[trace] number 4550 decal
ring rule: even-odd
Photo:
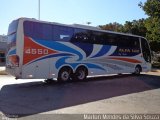
[[[24,54],[38,55],[36,54],[41,55],[47,55],[49,53],[48,49],[37,49],[31,48],[27,48],[27,50],[26,48],[24,52],[26,53]]]

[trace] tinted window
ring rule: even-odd
[[[136,48],[140,48],[139,39],[138,37],[127,36],[123,35],[117,35],[117,43],[116,44],[121,47],[125,47]]]
[[[25,23],[24,21],[24,33],[25,35],[36,39],[51,40],[52,40],[52,25],[48,24],[41,23],[35,22],[26,21]]]
[[[130,44],[129,43],[130,40],[128,36],[120,35],[118,35],[117,38],[117,45],[121,47],[126,47]]]
[[[131,41],[130,45],[131,43],[131,47],[136,48],[140,48],[140,44],[139,39],[138,37],[132,37]]]
[[[48,24],[43,24],[42,33],[42,38],[46,40],[52,40],[52,29],[53,29],[52,25]]]
[[[34,22],[25,21],[24,24],[24,34],[29,37],[33,37],[34,36],[33,23]]]
[[[33,24],[33,31],[34,35],[33,33],[33,38],[39,39],[43,39],[43,24],[35,22]]]
[[[54,36],[54,40],[59,41],[70,41],[73,35],[73,28],[61,26],[54,26],[54,31],[53,32]]]
[[[103,35],[103,33],[101,32],[97,32],[93,31],[90,38],[93,44],[105,44],[104,40],[105,41],[106,40],[102,37]]]
[[[90,36],[91,31],[83,29],[75,29],[74,34],[74,38],[73,36],[72,42],[78,42],[91,43]]]
[[[108,35],[107,44],[112,45],[113,45],[117,46],[118,42],[117,44],[118,40],[117,42],[117,35],[115,34],[108,34],[107,37]]]
[[[118,41],[117,37],[118,39],[118,35],[117,34],[109,33],[103,33],[99,34],[97,38],[99,39],[99,42],[97,42],[101,44],[110,45],[117,46],[119,41]]]
[[[49,40],[62,41],[70,41],[73,35],[74,29],[69,27],[60,26],[48,24],[35,22],[26,21],[25,23],[24,21],[24,34],[27,36],[37,39]]]

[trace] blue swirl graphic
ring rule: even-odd
[[[82,64],[88,67],[88,68],[92,68],[99,69],[104,71],[106,70],[98,65],[96,65],[92,63],[83,63],[85,62],[77,63],[67,63],[66,60],[72,58],[70,57],[63,57],[61,58],[57,61],[55,65],[57,69],[58,69],[65,64],[69,65],[74,69],[78,66]]]
[[[103,45],[103,46],[99,52],[95,55],[92,57],[90,58],[100,57],[104,55],[110,50],[111,46],[105,45]]]
[[[45,46],[51,49],[55,50],[59,52],[64,52],[62,53],[56,54],[45,56],[35,60],[30,63],[28,64],[30,64],[37,61],[49,58],[60,57],[62,57],[58,59],[55,64],[56,69],[58,69],[62,66],[66,64],[71,66],[74,69],[79,65],[83,64],[84,65],[88,67],[89,68],[93,68],[103,70],[105,71],[105,69],[101,67],[100,66],[93,63],[85,63],[81,61],[84,59],[82,54],[79,51],[64,44],[65,42],[61,43],[63,42],[52,41],[40,40],[36,40],[34,41],[41,45]],[[111,48],[107,46],[103,46],[100,52],[96,55],[93,57],[97,57],[105,54],[105,53]],[[79,44],[79,46],[77,42],[76,46],[80,48],[86,53],[87,48],[86,44],[85,46],[80,46],[83,44]],[[87,54],[86,54],[87,56],[91,54],[91,51],[93,51],[93,44],[90,50],[89,48],[89,50]],[[68,61],[71,60],[74,62],[71,63],[65,62],[68,60]],[[76,60],[74,60],[75,56],[78,56],[78,59]]]
[[[61,43],[59,42],[53,41],[55,42],[51,41],[53,42],[50,41],[38,40],[35,41],[38,42],[38,43],[48,47],[55,50],[64,52],[68,52],[73,54],[78,55],[79,59],[77,60],[79,61],[83,59],[83,55],[78,51]]]

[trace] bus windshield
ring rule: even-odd
[[[147,40],[146,40],[142,38],[141,40],[142,52],[144,59],[146,62],[150,62],[151,64],[151,55],[149,46]]]

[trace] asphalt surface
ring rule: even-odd
[[[54,82],[50,84],[43,83],[43,80],[16,80],[12,77],[7,75],[0,75],[0,110],[3,116],[10,117],[17,117],[21,119],[29,118],[38,115],[43,114],[41,115],[54,114],[130,114],[128,113],[134,114],[138,113],[147,114],[160,114],[160,73],[155,71],[150,73],[144,74],[137,76],[127,74],[123,75],[115,75],[103,77],[96,77],[88,78],[87,80],[79,82],[58,83]],[[56,116],[50,116],[52,118]]]

